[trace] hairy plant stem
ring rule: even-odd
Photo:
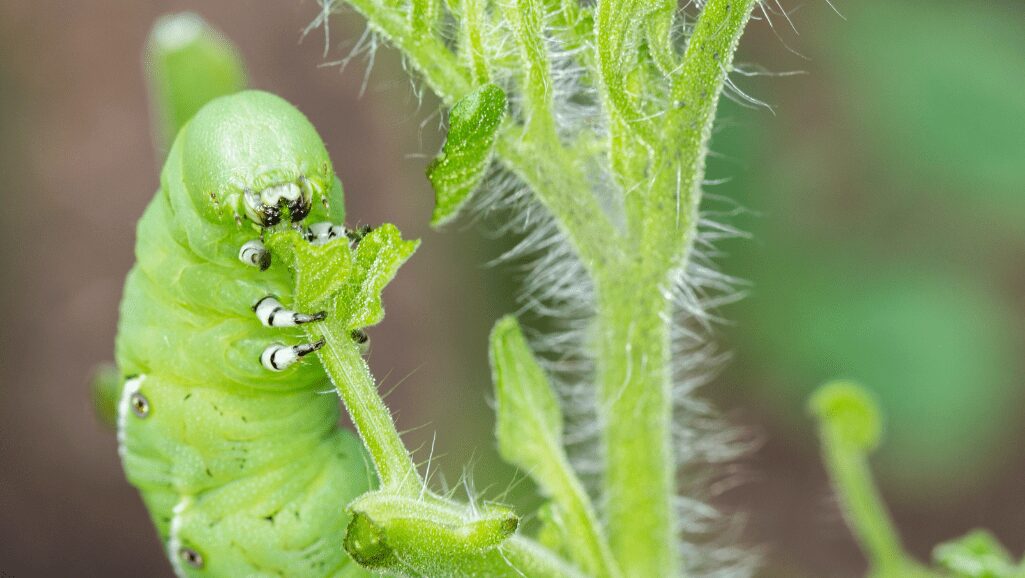
[[[870,561],[874,572],[880,576],[898,576],[905,565],[905,555],[900,539],[876,487],[864,453],[853,451],[843,443],[834,439],[830,432],[823,432],[824,457],[849,525]]]
[[[506,167],[531,187],[540,202],[554,215],[585,266],[593,277],[617,255],[621,253],[621,247],[616,241],[620,236],[615,230],[593,196],[573,193],[588,190],[588,184],[568,151],[562,148],[554,149],[538,147],[533,142],[520,139],[507,132],[498,144],[497,154]]]
[[[605,454],[605,511],[612,550],[626,576],[675,576],[678,565],[676,553],[677,531],[673,506],[675,465],[672,446],[672,404],[668,366],[669,358],[668,303],[662,295],[660,277],[636,271],[620,271],[616,274],[600,277],[598,283],[598,404],[604,426],[603,443]]]
[[[324,339],[325,343],[319,354],[326,371],[336,388],[360,436],[363,440],[370,454],[383,490],[405,495],[417,495],[422,487],[422,482],[414,463],[402,441],[387,407],[377,391],[376,383],[350,332],[329,317],[322,322],[308,326],[307,334],[312,341]]]
[[[364,16],[369,27],[392,41],[400,52],[409,59],[413,69],[419,71],[427,85],[449,108],[472,90],[473,84],[458,60],[439,38],[414,33],[410,27],[404,10],[376,0],[345,0],[354,8]]]
[[[670,73],[673,106],[662,114],[658,125],[635,118],[638,108],[622,77],[623,56],[614,50],[599,50],[605,101],[612,120],[610,162],[623,189],[638,188],[626,198],[629,233],[634,251],[632,260],[616,264],[597,277],[599,346],[598,391],[604,426],[604,494],[611,547],[624,572],[630,576],[675,576],[681,573],[677,551],[678,529],[674,504],[676,463],[672,435],[672,401],[669,338],[674,304],[669,290],[670,274],[678,267],[685,267],[695,234],[707,148],[718,100],[738,42],[755,4],[753,0],[708,0],[687,45],[682,64]],[[607,37],[606,47],[615,47],[648,9],[655,8],[642,2],[601,3],[596,28]]]

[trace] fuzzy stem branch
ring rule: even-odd
[[[823,428],[822,437],[824,458],[848,523],[870,561],[874,571],[883,576],[898,576],[900,568],[904,567],[904,554],[900,539],[876,487],[865,456],[862,452],[852,449],[827,428]]]
[[[819,422],[819,431],[824,459],[849,526],[868,557],[874,578],[923,577],[931,575],[905,554],[900,539],[872,477],[868,462],[868,454],[876,448],[882,437],[882,417],[877,404],[869,391],[852,382],[836,381],[823,386],[809,400],[809,409]]]
[[[521,81],[523,85],[526,134],[535,135],[553,146],[559,146],[552,111],[551,76],[547,52],[545,48],[543,19],[539,0],[518,0],[505,8],[506,19],[512,24],[519,47],[522,72]]]
[[[490,74],[483,42],[483,31],[485,16],[485,0],[462,0],[463,14],[460,31],[462,52],[467,60],[467,64],[471,70],[474,84],[479,86],[490,81]]]
[[[660,137],[652,142],[646,175],[638,178],[640,150],[629,143],[617,142],[614,131],[611,152],[620,151],[620,165],[613,168],[637,189],[627,211],[631,233],[639,242],[636,260],[615,274],[597,278],[599,328],[601,337],[599,353],[599,398],[606,428],[604,437],[606,502],[612,548],[622,568],[631,576],[677,576],[680,562],[676,553],[677,530],[674,509],[676,463],[671,433],[672,415],[669,338],[672,304],[667,289],[671,272],[684,263],[686,248],[693,242],[707,143],[726,72],[755,0],[708,0],[689,43],[682,68],[672,87],[674,106],[665,115]],[[627,121],[624,130],[637,131],[637,123],[628,122],[629,102],[615,75],[624,55],[600,53],[611,109],[609,113],[613,127]],[[639,8],[631,15],[627,5],[599,10],[598,32],[615,39],[629,33],[624,23],[637,20]]]
[[[319,357],[336,388],[360,436],[368,449],[383,489],[402,494],[416,495],[422,487],[422,482],[410,455],[404,445],[392,419],[390,412],[378,392],[375,381],[365,361],[347,329],[329,318],[322,322],[308,325],[307,334],[311,340],[325,339],[325,344],[319,353]]]
[[[702,11],[686,49],[682,66],[671,82],[672,108],[667,111],[664,131],[655,150],[653,165],[655,169],[650,189],[643,192],[646,197],[643,250],[662,252],[669,262],[678,262],[693,240],[709,142],[719,99],[737,47],[756,0],[709,0]]]
[[[527,183],[540,201],[555,217],[559,225],[565,232],[584,265],[594,276],[621,253],[621,244],[616,241],[620,236],[602,210],[597,201],[589,192],[589,187],[586,179],[565,149],[550,149],[534,146],[531,142],[518,137],[515,132],[506,131],[497,145],[497,156],[511,171]]]
[[[588,268],[593,271],[609,260],[607,246],[613,246],[617,233],[591,193],[590,188],[579,167],[556,139],[549,138],[541,145],[525,137],[521,128],[512,124],[503,130],[495,154],[509,168],[528,183],[541,201],[553,214]],[[388,38],[404,55],[430,88],[450,107],[474,89],[474,83],[455,55],[437,38],[416,38],[399,12],[370,0],[346,0],[365,17],[370,28]]]
[[[473,83],[457,58],[436,35],[422,36],[414,33],[402,11],[389,6],[384,6],[374,0],[345,0],[363,15],[371,29],[393,42],[398,50],[408,59],[413,68],[423,76],[425,82],[449,108],[461,98],[473,90]]]

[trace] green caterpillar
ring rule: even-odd
[[[264,92],[248,91],[212,100],[178,133],[161,175],[160,187],[137,227],[136,264],[127,276],[117,336],[116,361],[125,379],[117,411],[119,449],[127,477],[140,491],[178,576],[240,576],[335,577],[365,574],[345,553],[346,505],[371,486],[373,477],[357,437],[338,426],[339,404],[320,365],[300,360],[323,343],[304,343],[300,324],[323,320],[323,312],[292,312],[283,306],[291,301],[292,281],[285,266],[276,266],[262,242],[263,230],[276,226],[301,228],[310,242],[320,243],[345,234],[357,243],[360,236],[334,224],[344,222],[343,192],[319,135],[304,115],[282,99]],[[352,337],[362,343],[366,335],[357,330]]]

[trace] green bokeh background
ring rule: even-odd
[[[747,513],[743,542],[766,552],[763,577],[858,577],[865,567],[831,500],[804,400],[813,388],[831,377],[858,378],[877,393],[887,414],[886,440],[875,462],[884,492],[912,552],[925,558],[933,544],[981,525],[993,528],[1013,553],[1025,550],[1025,402],[1025,10],[1020,0],[977,1],[854,0],[835,3],[843,18],[820,0],[791,13],[798,35],[779,13],[751,25],[738,59],[774,71],[805,71],[792,76],[733,77],[745,91],[771,104],[774,111],[725,103],[714,139],[709,178],[730,180],[708,188],[707,209],[751,236],[719,243],[723,271],[746,280],[747,299],[722,308],[718,339],[734,356],[726,370],[702,392],[762,443],[735,477],[741,484],[714,498],[723,511]],[[275,91],[304,109],[322,132],[347,191],[348,214],[361,223],[394,222],[424,245],[385,295],[388,317],[372,334],[371,362],[410,445],[426,460],[432,447],[437,476],[454,484],[469,461],[478,491],[530,504],[530,485],[497,460],[493,442],[486,336],[496,318],[515,309],[515,269],[483,267],[509,245],[488,235],[494,222],[458,224],[439,234],[428,229],[433,200],[423,170],[440,145],[435,101],[416,102],[396,54],[381,50],[363,95],[364,61],[356,59],[344,73],[324,63],[322,35],[296,42],[318,8],[312,2],[94,0],[72,3],[9,0],[0,5],[0,169],[5,185],[0,254],[0,352],[0,460],[0,574],[39,576],[170,576],[139,500],[122,478],[112,435],[92,417],[87,380],[96,362],[110,359],[121,282],[130,265],[135,222],[156,184],[156,174],[141,57],[152,20],[168,11],[196,10],[238,44],[254,87]],[[328,61],[344,56],[361,32],[361,23],[347,11],[333,22]]]
[[[732,122],[714,142],[716,151],[743,162],[747,167],[713,166],[710,175],[734,175],[732,182],[710,189],[753,212],[732,220],[754,240],[725,243],[724,271],[749,280],[752,295],[728,315],[737,322],[725,332],[737,353],[732,380],[747,387],[786,422],[803,421],[800,402],[814,386],[833,376],[859,379],[879,394],[891,425],[879,462],[884,478],[908,499],[935,500],[936,494],[954,495],[993,473],[1014,448],[1000,442],[1020,419],[1023,344],[1020,276],[1025,244],[1025,17],[1010,6],[906,1],[843,6],[844,20],[824,12],[799,40],[801,50],[816,55],[806,68],[821,78],[810,84],[805,78],[744,83],[766,100],[779,103],[777,115],[728,105],[722,113]],[[789,85],[801,84],[810,91],[795,97]]]

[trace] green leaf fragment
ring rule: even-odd
[[[296,306],[307,311],[325,310],[345,321],[346,328],[361,328],[379,323],[384,315],[381,294],[384,288],[394,277],[398,269],[416,250],[420,241],[405,241],[394,225],[386,224],[370,231],[353,250],[348,239],[342,238],[320,245],[311,244],[298,232],[290,229],[273,232],[268,236],[267,243],[273,254],[294,271],[297,290],[295,296]]]
[[[961,538],[938,545],[933,552],[933,557],[937,564],[960,578],[1015,578],[1021,575],[1008,553],[995,537],[985,530],[974,530]]]
[[[355,252],[355,265],[352,279],[343,295],[348,298],[351,305],[350,314],[350,324],[354,327],[365,327],[377,324],[383,319],[384,313],[381,296],[383,289],[395,276],[400,266],[410,258],[420,244],[419,240],[407,241],[402,239],[401,234],[394,225],[386,224],[373,230],[361,240]]]
[[[505,92],[496,84],[485,84],[456,103],[449,115],[450,127],[441,154],[427,167],[427,176],[435,191],[436,202],[431,223],[433,227],[439,227],[454,218],[484,177],[492,156],[498,130],[504,118],[507,104]]]
[[[505,460],[537,475],[551,468],[548,460],[553,448],[561,448],[562,416],[557,399],[544,372],[532,354],[515,318],[508,316],[501,319],[492,331],[490,352],[493,375],[496,391],[496,435],[500,454]]]

